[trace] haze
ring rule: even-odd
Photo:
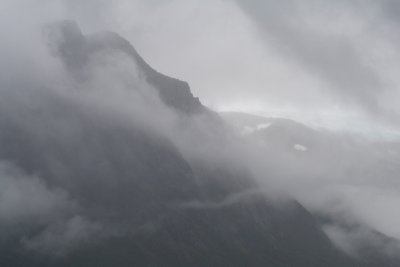
[[[400,96],[400,1],[340,0],[336,1],[298,0],[116,0],[0,0],[0,243],[12,256],[0,258],[0,264],[40,266],[55,266],[53,260],[64,266],[76,261],[83,267],[87,259],[105,259],[104,263],[127,260],[124,264],[153,262],[158,267],[163,261],[164,251],[170,251],[170,267],[178,262],[184,266],[213,266],[237,255],[233,266],[265,266],[265,259],[279,259],[280,266],[293,266],[291,255],[296,262],[322,264],[313,253],[317,247],[331,264],[343,262],[352,266],[397,266],[400,247],[400,181],[400,109],[398,103]]]

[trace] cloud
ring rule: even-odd
[[[60,257],[66,257],[71,251],[76,250],[83,246],[99,241],[100,236],[105,236],[102,227],[99,223],[94,223],[87,220],[78,215],[76,215],[66,220],[55,223],[49,226],[39,234],[30,239],[26,238],[22,238],[22,243],[26,249],[42,254]]]
[[[13,237],[12,235],[18,234],[24,248],[28,250],[32,250],[40,253],[55,256],[62,256],[88,242],[93,242],[98,234],[100,227],[98,223],[89,222],[78,215],[80,208],[78,202],[71,199],[67,191],[61,188],[50,188],[41,177],[26,175],[22,170],[12,164],[5,162],[1,162],[0,165],[0,236],[2,240]],[[34,235],[25,229],[31,229]]]
[[[142,166],[149,161],[153,151],[166,154],[171,149],[170,155],[165,164],[169,164],[178,157],[168,139],[166,125],[170,124],[170,110],[161,102],[155,89],[146,82],[134,59],[121,52],[111,49],[101,49],[96,53],[90,54],[90,59],[76,58],[80,51],[76,46],[76,41],[84,37],[70,32],[53,35],[54,39],[46,39],[49,30],[46,18],[36,21],[26,20],[35,24],[25,28],[24,20],[11,36],[1,26],[0,35],[7,40],[0,48],[0,57],[8,60],[0,62],[0,69],[5,69],[0,76],[0,192],[0,238],[6,241],[19,239],[24,249],[55,256],[63,256],[108,234],[117,225],[135,215],[148,210],[145,206],[152,206],[151,201],[156,201],[152,194],[162,197],[160,192],[137,188],[144,177],[148,177],[152,166]],[[75,65],[71,68],[70,59],[83,61],[80,69]],[[170,175],[172,171],[164,169],[162,174],[155,175],[157,179]],[[102,222],[110,215],[112,220],[108,218],[108,227],[104,230]],[[66,40],[64,55],[57,50]],[[178,192],[174,191],[174,198],[179,198]],[[143,151],[140,155],[136,150]],[[162,189],[169,188],[166,184]]]
[[[300,66],[327,83],[327,87],[342,97],[342,101],[359,104],[368,111],[377,112],[381,109],[379,101],[379,97],[386,89],[385,83],[377,70],[369,64],[367,55],[360,53],[360,47],[356,35],[342,27],[335,31],[330,28],[329,20],[336,16],[341,16],[349,20],[348,24],[354,23],[350,19],[359,20],[352,5],[341,1],[333,3],[327,3],[296,1],[283,2],[279,1],[237,1],[238,5],[253,19],[265,41],[269,43],[274,43],[278,51],[289,59],[297,61]],[[353,12],[354,18],[345,17],[345,12]]]
[[[394,256],[397,254],[400,248],[398,242],[388,239],[384,236],[367,228],[362,226],[348,227],[343,227],[336,225],[326,225],[323,229],[324,231],[335,244],[341,249],[347,253],[355,257],[362,257],[363,250],[378,251],[382,251],[385,255]]]
[[[241,150],[246,156],[244,158],[254,175],[265,188],[267,195],[274,196],[289,195],[297,200],[318,217],[329,218],[328,222],[322,219],[322,224],[326,224],[327,232],[331,238],[347,251],[353,252],[364,249],[362,245],[368,244],[374,247],[374,251],[381,247],[383,251],[398,251],[400,238],[398,225],[400,219],[396,212],[400,199],[399,185],[397,175],[399,168],[397,163],[399,154],[398,143],[377,141],[365,139],[355,134],[343,135],[322,130],[315,130],[289,120],[279,119],[268,119],[272,124],[268,127],[244,136],[249,143],[249,147]],[[307,151],[300,152],[295,149],[295,144],[301,144],[307,147]]]
[[[381,68],[388,57],[397,53],[381,55],[381,46],[388,45],[387,39],[371,28],[370,13],[381,23],[390,21],[396,25],[394,2],[385,1],[366,9],[366,15],[359,10],[360,5],[344,1],[329,3],[292,1],[31,1],[25,2],[5,1],[0,18],[0,38],[2,42],[0,52],[0,149],[1,158],[10,161],[0,165],[0,222],[4,224],[39,222],[45,226],[41,232],[23,239],[26,248],[60,255],[96,238],[107,228],[119,227],[121,222],[134,221],[133,228],[141,223],[132,219],[152,210],[154,203],[173,191],[173,198],[197,207],[219,207],[240,201],[244,197],[240,193],[218,201],[200,202],[189,188],[199,182],[189,175],[199,162],[207,166],[211,179],[218,175],[225,187],[240,189],[248,168],[269,187],[268,193],[285,192],[295,197],[315,213],[324,213],[361,224],[394,238],[400,238],[395,210],[399,202],[396,179],[397,167],[386,167],[387,159],[376,156],[374,147],[361,147],[345,139],[321,139],[319,151],[305,142],[297,142],[309,149],[301,155],[279,150],[260,151],[209,120],[209,116],[195,116],[188,122],[161,101],[155,89],[146,80],[136,60],[117,49],[99,49],[87,54],[80,42],[92,42],[110,35],[85,33],[101,29],[113,30],[127,35],[155,68],[191,82],[194,92],[217,106],[241,103],[260,104],[261,108],[268,109],[268,105],[286,103],[297,111],[320,109],[325,105],[362,109],[390,120],[396,94],[395,62],[386,68]],[[82,25],[84,34],[75,28],[66,43],[63,34],[45,42],[42,29],[52,19],[72,18]],[[336,225],[325,229],[329,236],[341,246],[358,244],[370,232],[345,230]],[[150,177],[155,179],[141,188],[139,180]],[[182,177],[180,181],[170,185],[168,177]],[[153,184],[161,184],[161,189],[153,190]],[[381,36],[377,42],[368,43],[377,36]],[[102,220],[112,221],[111,225],[104,225]],[[170,166],[180,167],[176,174]],[[257,130],[268,130],[264,124]],[[276,143],[284,142],[282,134]],[[151,176],[153,170],[163,170]],[[350,235],[350,240],[343,240],[345,235]],[[136,151],[150,151],[150,155]],[[389,156],[389,161],[399,160]],[[221,169],[229,169],[221,175]]]
[[[50,26],[40,20],[34,27],[15,33],[21,37],[26,32],[35,37],[28,42],[22,42],[17,38],[10,41],[19,45],[0,50],[0,54],[10,59],[11,65],[0,64],[6,71],[0,78],[0,158],[8,161],[13,168],[5,168],[4,175],[0,171],[0,212],[1,238],[7,241],[15,239],[20,240],[24,249],[52,256],[64,256],[86,245],[118,232],[118,237],[126,237],[152,217],[148,214],[162,215],[170,203],[192,200],[198,196],[191,167],[184,158],[178,146],[186,147],[185,153],[191,153],[193,145],[177,140],[192,132],[183,130],[187,116],[166,105],[160,98],[157,89],[146,81],[148,66],[132,55],[129,44],[116,34],[106,32],[84,35],[72,22],[63,22]],[[27,47],[28,58],[17,50]],[[182,92],[189,96],[191,92]]]
[[[28,175],[12,164],[5,162],[0,162],[0,224],[11,225],[16,225],[28,221],[32,223],[46,223],[61,215],[72,212],[76,209],[76,203],[69,197],[67,192],[60,188],[49,188],[41,178]]]

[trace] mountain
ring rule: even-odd
[[[33,88],[33,84],[26,84],[30,93],[28,98],[12,93],[3,96],[0,109],[0,160],[8,168],[1,168],[1,183],[8,185],[10,194],[0,194],[4,206],[9,202],[23,211],[9,214],[10,225],[2,225],[0,266],[79,266],[251,266],[289,267],[294,266],[354,267],[361,266],[398,266],[389,261],[383,262],[375,258],[361,259],[352,258],[335,247],[323,230],[318,219],[295,200],[273,201],[259,190],[259,186],[244,167],[239,164],[224,164],[212,158],[192,158],[183,153],[179,143],[167,133],[116,115],[112,106],[98,107],[99,103],[76,99],[68,94]],[[129,42],[115,33],[101,33],[85,36],[74,22],[61,22],[48,27],[46,32],[53,55],[59,58],[73,80],[72,84],[87,84],[89,66],[103,67],[96,57],[115,50],[134,62],[148,83],[155,88],[164,104],[177,115],[179,123],[171,125],[188,132],[196,141],[221,121],[193,96],[187,83],[158,73],[143,60]],[[191,131],[196,115],[205,115],[206,121],[212,121],[204,131]],[[11,192],[27,196],[28,201],[16,201]],[[149,104],[146,110],[162,118],[160,111]],[[225,136],[211,136],[217,145]],[[201,150],[200,143],[192,143],[193,150]],[[6,210],[1,205],[0,216]],[[222,133],[227,128],[221,124]]]
[[[343,209],[338,213],[330,211],[332,203],[335,202],[342,207],[353,205],[345,202],[350,199],[345,191],[350,188],[372,188],[384,181],[390,182],[396,180],[397,174],[400,170],[398,163],[400,152],[398,142],[382,140],[378,141],[370,140],[358,135],[313,128],[293,120],[281,118],[272,118],[237,112],[224,112],[220,114],[233,129],[247,140],[254,142],[260,150],[260,156],[267,161],[262,164],[281,179],[288,179],[286,183],[293,184],[296,190],[302,191],[304,186],[306,196],[300,194],[301,200],[315,198],[317,202],[323,202],[318,192],[323,192],[328,195],[325,200],[330,198],[331,204],[316,209],[314,203],[312,211],[313,216],[323,228],[328,229],[332,226],[335,230],[340,229],[348,236],[354,235],[350,242],[357,245],[352,248],[359,258],[380,262],[382,266],[395,266],[399,259],[395,257],[386,255],[386,251],[397,250],[398,240],[377,230],[371,225],[359,221],[350,215],[352,211],[348,210],[349,214],[343,216]],[[290,165],[290,168],[281,168],[282,164]],[[373,215],[375,211],[367,209]],[[384,190],[378,194],[386,194]],[[314,187],[314,191],[307,190]],[[325,181],[329,186],[324,186]],[[358,190],[359,194],[364,190]]]
[[[148,65],[129,42],[114,32],[101,32],[89,35],[83,35],[75,21],[63,21],[61,22],[52,24],[48,26],[47,31],[48,37],[52,43],[54,52],[63,59],[68,69],[78,77],[81,77],[85,67],[90,62],[91,58],[94,54],[112,50],[123,53],[127,57],[135,61],[139,68],[144,74],[148,83],[154,86],[158,91],[162,100],[169,106],[181,111],[189,114],[201,112],[206,112],[207,109],[200,103],[199,99],[193,96],[189,87],[188,83],[174,78],[169,77],[158,72]]]
[[[294,153],[298,156],[300,154],[309,159],[315,162],[319,162],[322,156],[328,162],[334,162],[343,157],[357,159],[357,163],[353,161],[347,163],[352,164],[361,164],[364,166],[378,169],[383,171],[387,175],[386,168],[382,166],[378,167],[377,164],[388,165],[396,169],[398,168],[397,164],[391,164],[397,162],[400,152],[400,143],[395,141],[368,141],[365,137],[342,132],[334,132],[324,129],[317,129],[293,120],[284,118],[273,118],[237,112],[222,112],[220,115],[228,125],[240,134],[258,141],[263,146],[265,150],[273,150],[276,152],[285,152]],[[344,162],[339,163],[344,165]],[[339,169],[339,166],[334,167]]]

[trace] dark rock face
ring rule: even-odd
[[[0,266],[25,266],[29,267],[64,266],[120,266],[270,266],[279,267],[308,266],[340,267],[382,266],[372,260],[368,262],[355,260],[338,251],[321,230],[317,222],[311,214],[295,201],[276,205],[260,194],[250,193],[256,186],[246,172],[227,170],[210,171],[206,166],[193,167],[167,137],[136,126],[126,126],[123,121],[103,119],[101,114],[87,112],[84,108],[63,101],[56,96],[37,94],[33,97],[40,99],[40,108],[22,108],[15,117],[0,116],[0,158],[16,165],[26,173],[39,176],[50,187],[61,188],[80,204],[79,214],[104,226],[101,232],[112,232],[94,243],[89,242],[60,257],[53,257],[23,249],[21,236],[34,236],[41,228],[27,226],[9,237],[0,239],[1,249]],[[92,52],[107,49],[122,51],[135,60],[146,75],[148,81],[159,91],[161,98],[167,105],[184,114],[209,112],[191,93],[187,83],[163,75],[152,69],[126,40],[113,33],[102,33],[84,37],[75,23],[63,22],[49,32],[57,45],[52,51],[62,58],[68,69],[79,79]],[[232,186],[225,186],[230,177],[236,181]],[[0,106],[0,115],[8,111]]]
[[[111,239],[104,243],[75,252],[65,262],[57,260],[57,266],[86,266],[90,265],[103,266],[223,266],[350,266],[369,266],[367,265],[358,265],[333,248],[323,233],[319,231],[311,215],[296,203],[290,203],[283,207],[276,207],[260,196],[253,196],[234,204],[217,207],[189,207],[172,210],[166,215],[153,222],[151,226],[140,230],[130,237]],[[36,259],[38,266],[52,266],[54,262],[49,264],[40,259]]]

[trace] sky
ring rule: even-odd
[[[297,0],[281,1],[274,0],[262,1],[252,0],[248,1],[232,0],[204,1],[195,0],[183,1],[120,1],[100,4],[86,1],[85,7],[96,10],[94,17],[88,17],[80,1],[67,1],[67,9],[90,31],[96,28],[107,28],[120,32],[130,40],[149,63],[162,72],[189,82],[193,91],[207,105],[218,110],[241,110],[255,112],[267,112],[292,111],[310,114],[336,113],[343,118],[343,114],[357,114],[357,118],[363,119],[367,116],[375,121],[398,126],[399,109],[396,102],[399,92],[398,68],[400,59],[397,47],[399,22],[396,13],[400,8],[396,1],[301,1]]]
[[[359,121],[366,121],[364,128],[373,125],[382,130],[398,130],[400,123],[397,100],[400,94],[398,38],[400,4],[393,0],[374,1],[346,0],[333,1],[275,0],[260,1],[256,0],[152,0],[148,1],[134,0],[101,1],[87,0],[82,1],[72,0],[30,0],[21,2],[25,10],[35,12],[40,20],[63,19],[74,19],[88,33],[100,30],[111,30],[119,33],[130,41],[144,58],[156,69],[163,73],[189,82],[194,93],[206,105],[217,110],[238,110],[266,115],[287,116],[313,123],[323,121],[331,128],[347,128]],[[24,17],[13,1],[3,0],[17,16]],[[2,8],[8,13],[6,4]]]

